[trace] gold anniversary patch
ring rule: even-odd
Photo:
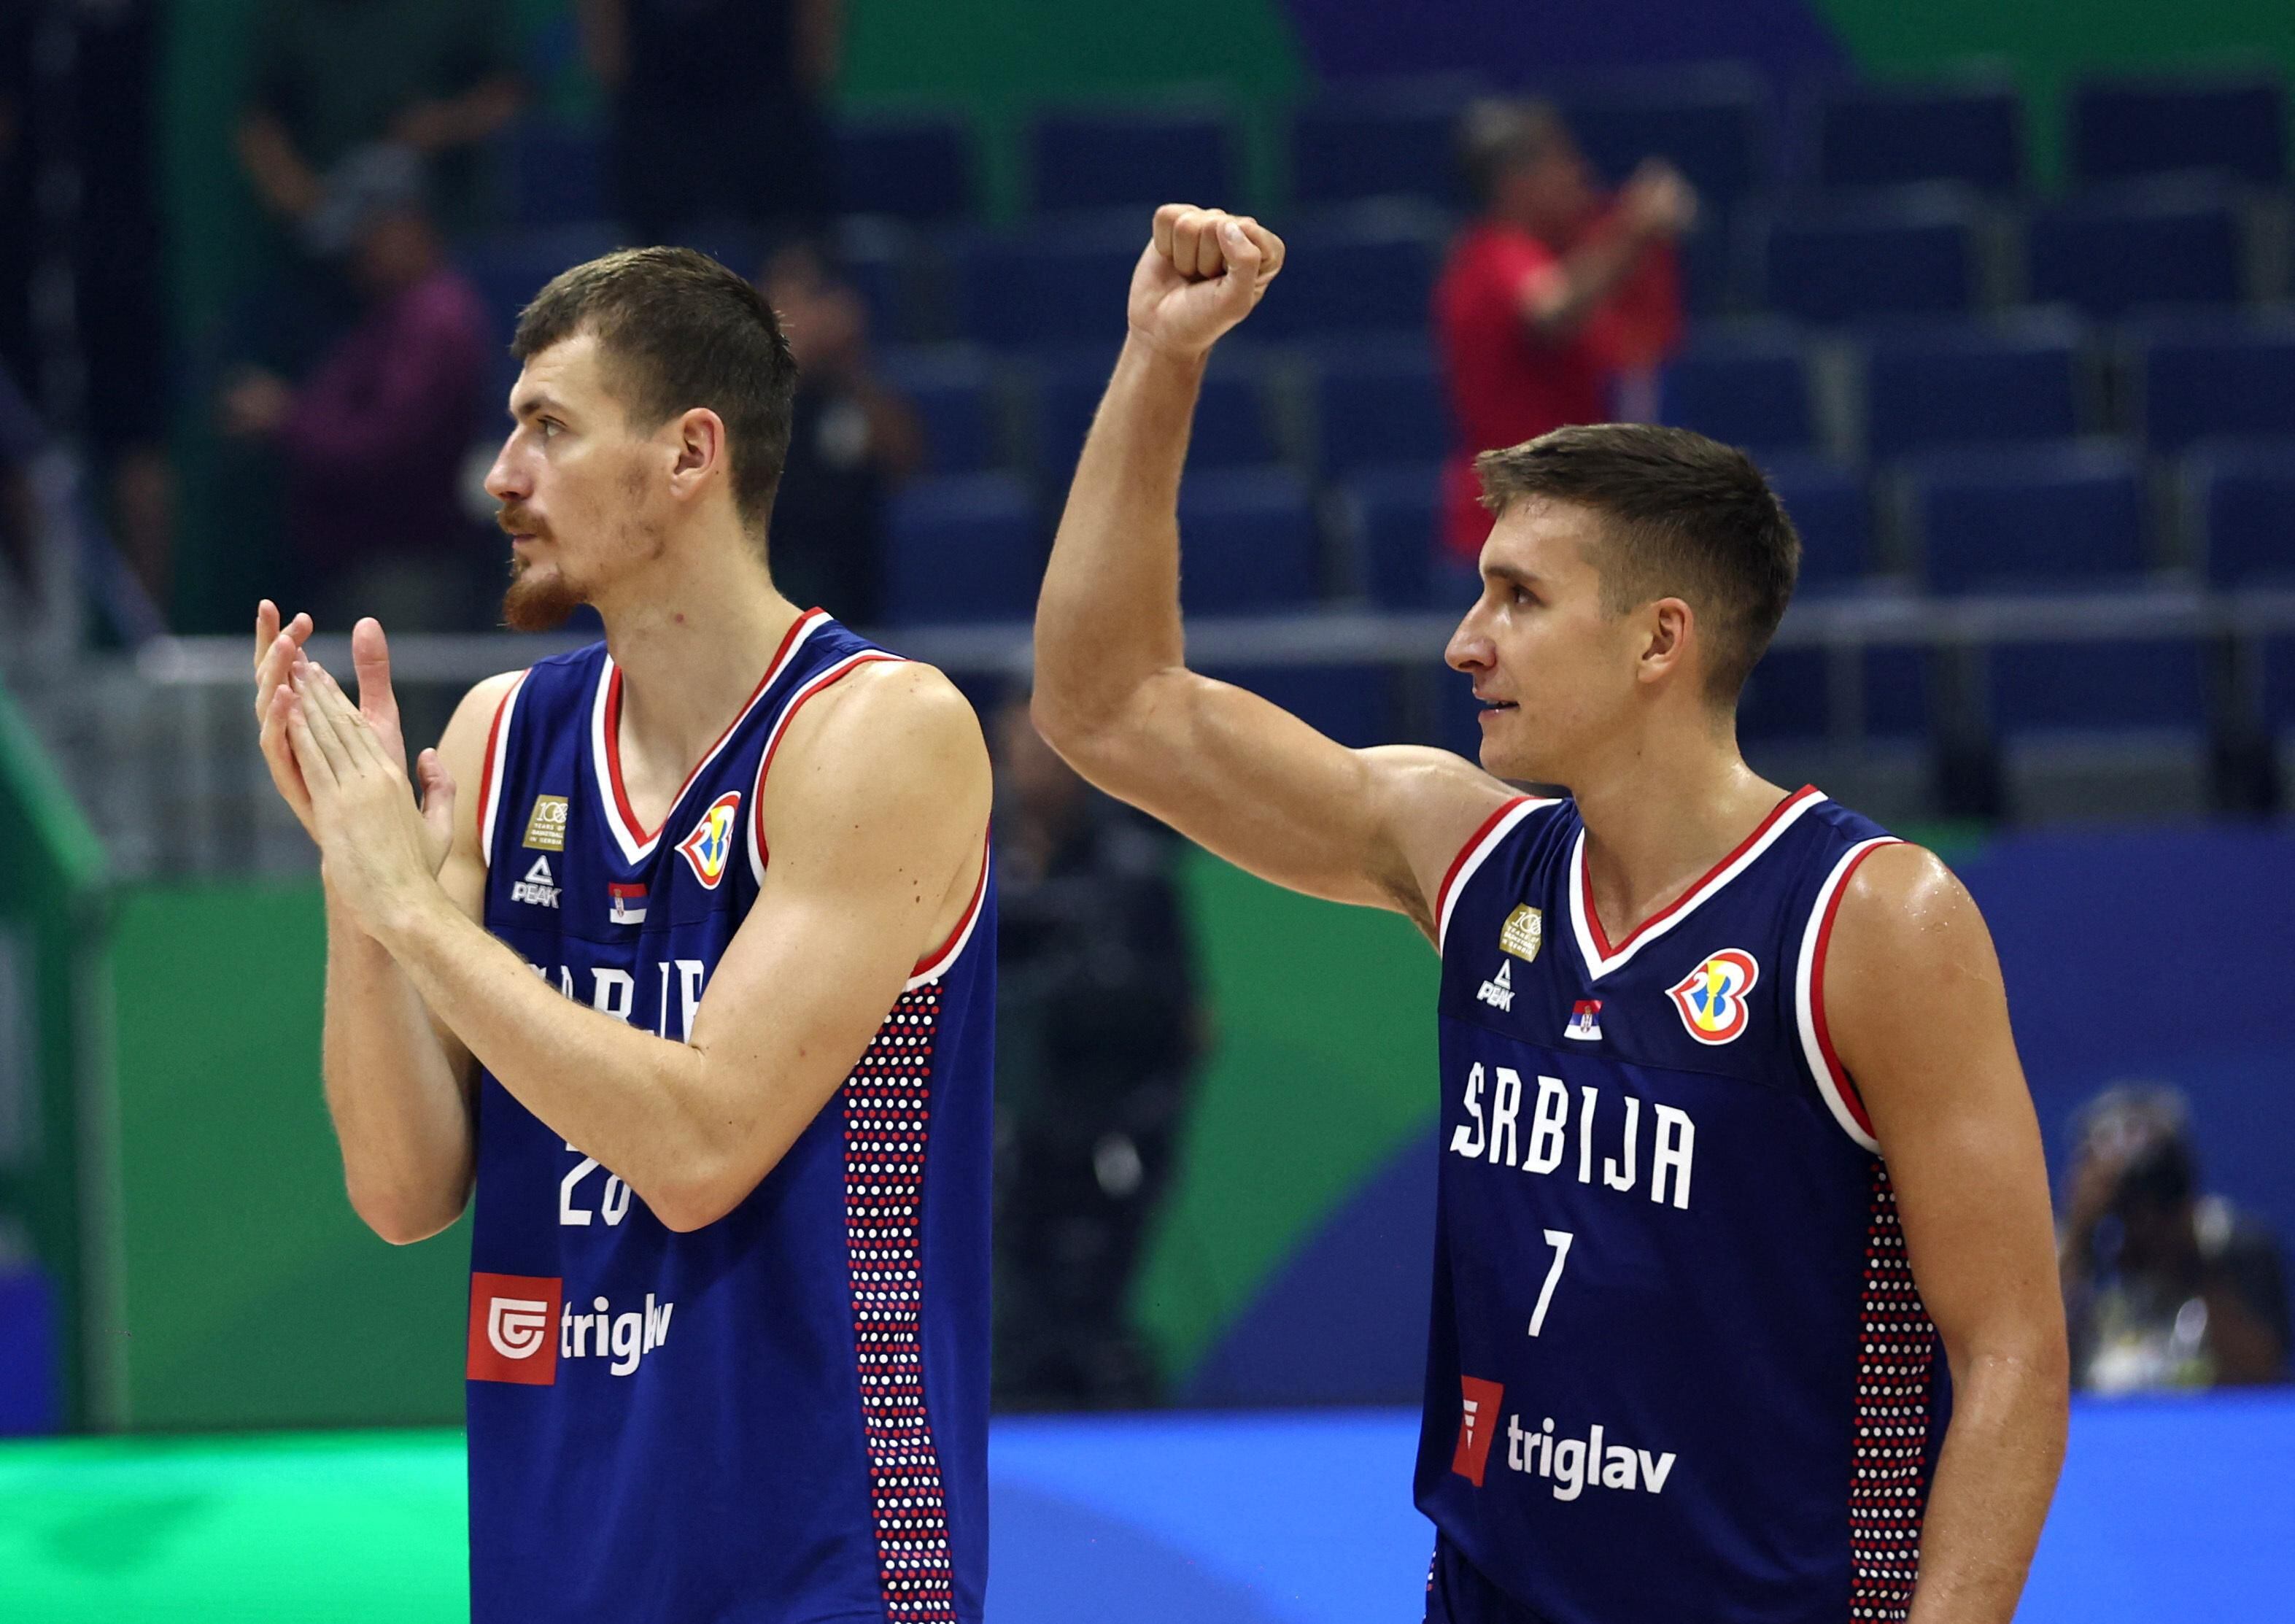
[[[1541,910],[1529,905],[1517,905],[1504,921],[1499,936],[1499,945],[1503,951],[1526,962],[1534,961],[1542,947],[1543,924]]]
[[[568,812],[568,799],[563,796],[540,795],[535,799],[522,843],[525,847],[548,852],[564,851]]]

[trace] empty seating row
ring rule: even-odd
[[[1882,458],[1943,446],[2056,439],[2104,431],[2131,433],[2156,452],[2174,453],[2201,439],[2228,436],[2295,435],[2295,314],[2181,315],[2128,322],[2102,339],[2064,312],[2041,308],[1973,321],[1908,319],[1854,329],[1849,346],[1817,346],[1790,322],[1760,322],[1709,328],[1665,371],[1662,418],[1760,452],[1799,452],[1821,447]],[[1853,362],[1849,425],[1821,420],[1813,351]]]
[[[1943,597],[2137,591],[2158,579],[2166,548],[2153,487],[2140,461],[2112,444],[2070,443],[1932,453],[1905,460],[1876,482],[1817,458],[1775,458],[1767,469],[1804,539],[1803,589],[1816,595],[1892,573]],[[1441,469],[1433,463],[1402,463],[1361,470],[1323,503],[1295,473],[1278,468],[1217,468],[1191,471],[1182,489],[1183,599],[1195,614],[1275,614],[1349,595],[1395,610],[1458,606],[1472,590],[1470,575],[1442,564],[1434,543]],[[891,526],[888,618],[902,622],[1018,618],[1029,612],[1049,537],[1047,510],[1029,484],[1005,473],[924,478],[895,495]],[[2179,470],[2175,507],[2187,530],[2177,549],[2208,583],[2226,590],[2295,589],[2295,438],[2273,442],[2227,442],[2203,447]]]
[[[1774,320],[1708,328],[1662,373],[1659,417],[1771,458],[1805,462],[1818,453],[1882,461],[1923,452],[2124,435],[2160,455],[2225,437],[2295,437],[2295,315],[2136,322],[2099,335],[2062,311],[2035,310],[1977,321],[1901,321],[1855,329],[1850,343],[1814,343],[1805,330]],[[1336,480],[1371,465],[1439,461],[1454,437],[1434,358],[1418,336],[1369,334],[1290,347],[1238,346],[1220,354],[1204,387],[1189,460],[1197,470],[1283,463],[1322,481]],[[1056,487],[1071,469],[1109,371],[1113,342],[1009,356],[968,345],[887,350],[884,375],[919,411],[934,473],[1023,470]]]
[[[1614,180],[1647,155],[1667,156],[1717,205],[1793,186],[1857,187],[1948,179],[1997,194],[2016,192],[2027,182],[2024,105],[2015,86],[1996,78],[1823,86],[1778,110],[1768,84],[1749,69],[1717,63],[1608,79],[1580,77],[1551,87],[1589,159]],[[2286,100],[2279,81],[2267,74],[2100,79],[2075,86],[2069,102],[2066,149],[2070,179],[2083,184],[2203,169],[2252,184],[2275,185],[2286,177]],[[1135,108],[1045,110],[1024,132],[1030,206],[1046,213],[1137,206],[1172,199],[1231,200],[1246,194],[1245,135],[1226,106],[1166,102]],[[1483,87],[1468,78],[1330,91],[1293,110],[1284,140],[1292,200],[1311,206],[1399,193],[1459,202],[1453,133],[1459,108]],[[968,218],[979,211],[977,143],[968,118],[951,113],[910,112],[845,118],[835,131],[836,188],[843,211],[931,222]],[[562,223],[606,214],[599,136],[588,130],[536,119],[510,136],[504,167],[516,219],[526,225]]]

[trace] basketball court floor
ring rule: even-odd
[[[1416,1421],[1404,1412],[1363,1411],[1011,1419],[998,1424],[991,1453],[994,1506],[988,1624],[1408,1624],[1417,1620],[1431,1530],[1409,1503]],[[0,1444],[0,1620],[23,1624],[441,1624],[466,1617],[461,1435],[448,1431],[77,1440]],[[2066,1473],[2020,1620],[2024,1624],[2132,1624],[2295,1617],[2288,1589],[2295,1543],[2295,1392],[2079,1406]]]

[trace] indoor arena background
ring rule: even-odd
[[[865,333],[869,387],[901,400],[919,444],[871,492],[877,564],[855,622],[950,671],[992,715],[1025,690],[1026,615],[1066,478],[1121,331],[1123,287],[1156,201],[1237,202],[1286,233],[1292,265],[1213,370],[1182,502],[1192,657],[1353,743],[1474,740],[1467,690],[1439,658],[1462,600],[1437,542],[1437,467],[1453,445],[1427,311],[1462,216],[1452,129],[1476,95],[1549,96],[1609,182],[1659,156],[1698,190],[1698,224],[1678,245],[1685,341],[1622,404],[1752,448],[1804,528],[1804,591],[1747,697],[1746,753],[1772,779],[1818,786],[1940,851],[1986,910],[2059,1188],[2087,1104],[2117,1084],[2177,1090],[2202,1190],[2281,1270],[2295,1204],[2295,314],[2289,156],[2295,10],[2269,0],[2185,4],[1478,0],[1174,0],[1123,8],[1032,0],[851,0],[822,104],[821,259]],[[255,0],[16,4],[0,8],[0,1620],[446,1620],[467,1616],[460,1424],[467,1229],[394,1250],[350,1214],[315,1071],[324,936],[313,855],[264,779],[249,724],[245,628],[256,597],[320,575],[238,392],[252,366],[288,374],[293,253],[249,182],[243,120],[274,61]],[[1365,1624],[1416,1618],[1432,1532],[1409,1500],[1433,1236],[1434,960],[1405,922],[1286,895],[1198,853],[1164,852],[1161,872],[1186,931],[1188,1041],[1152,1076],[1114,1068],[1073,1212],[1019,1152],[1000,1163],[1000,1198],[1066,1235],[1121,1302],[1072,1300],[1056,1260],[1000,1258],[991,1623]],[[2295,1397],[2286,1386],[2215,1387],[2186,1370],[2078,1396],[2066,1471],[2020,1618],[2112,1624],[2281,1615],[2295,1542]],[[502,45],[515,108],[467,152],[438,233],[501,345],[522,301],[554,273],[631,238],[616,188],[609,111],[568,4],[518,0]],[[486,579],[484,531],[382,572],[413,733],[473,680],[540,653],[407,583]],[[678,228],[744,272],[765,270],[784,223],[726,214]]]

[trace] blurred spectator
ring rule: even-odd
[[[698,227],[730,220],[777,232],[817,230],[833,211],[829,141],[821,105],[835,79],[842,42],[843,0],[580,0],[584,45],[593,73],[612,96],[612,174],[615,200],[624,223],[641,242],[682,241]]]
[[[800,605],[819,605],[853,624],[872,624],[879,610],[885,499],[889,489],[915,470],[924,453],[920,429],[910,406],[875,376],[869,362],[866,306],[855,290],[837,279],[816,248],[800,241],[775,253],[763,273],[762,288],[780,317],[799,370],[788,454],[771,520],[772,568],[780,592]]]
[[[464,233],[484,223],[484,181],[478,147],[510,120],[523,99],[508,0],[266,0],[257,25],[258,57],[254,86],[237,132],[241,159],[260,199],[315,257],[329,258],[350,248],[356,198],[368,167],[412,159],[425,167],[437,217],[449,233]],[[377,159],[377,146],[402,149],[400,156]]]
[[[171,574],[173,482],[167,450],[170,345],[160,307],[160,247],[155,176],[159,16],[153,0],[86,0],[42,6],[30,0],[0,0],[0,362],[35,400],[48,428],[85,455],[111,535],[151,599],[165,604]],[[57,298],[60,272],[69,297]]]
[[[1129,1321],[1128,1302],[1148,1222],[1170,1179],[1191,1095],[1201,1027],[1186,921],[1173,875],[1177,842],[1090,789],[1035,734],[1024,698],[1005,706],[995,719],[1000,780],[995,828],[1000,890],[995,1387],[1000,1404],[1029,1408],[1136,1407],[1156,1401],[1159,1385],[1153,1362]]]
[[[2102,1392],[2263,1383],[2284,1380],[2290,1344],[2289,1308],[2283,1258],[2275,1237],[2217,1196],[2201,1196],[2184,1098],[2172,1088],[2123,1085],[2106,1089],[2083,1109],[2076,1122],[2060,1251],[2076,1386]]]
[[[325,628],[343,630],[360,614],[376,614],[393,628],[449,630],[486,624],[495,595],[486,584],[501,554],[465,514],[458,493],[460,469],[479,426],[480,388],[493,357],[486,314],[477,290],[446,260],[439,236],[422,203],[416,171],[405,166],[392,175],[371,174],[348,200],[355,249],[350,276],[365,301],[363,315],[299,387],[268,371],[246,371],[225,388],[220,408],[226,434],[275,446],[286,467],[286,509],[292,551],[301,570],[302,602]]]
[[[1621,413],[1615,396],[1621,385],[1645,379],[1678,340],[1683,322],[1673,243],[1695,221],[1696,195],[1670,165],[1646,161],[1614,197],[1605,197],[1557,110],[1543,102],[1485,102],[1472,105],[1460,124],[1459,155],[1482,215],[1456,241],[1433,298],[1436,335],[1461,444],[1444,476],[1444,537],[1449,555],[1471,565],[1491,526],[1470,464],[1476,453],[1521,443],[1564,425],[1650,415],[1647,406]]]

